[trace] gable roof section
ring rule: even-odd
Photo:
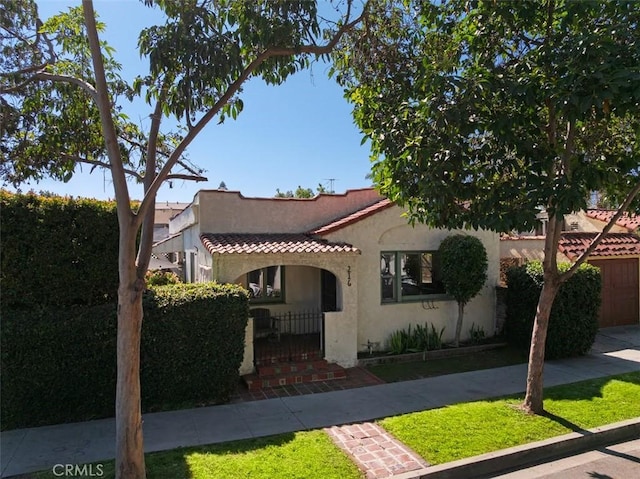
[[[257,253],[261,254],[290,253],[361,253],[356,247],[346,243],[332,242],[319,238],[315,238],[309,234],[299,233],[255,234],[251,233],[247,234],[238,233],[228,234],[216,234],[208,233],[200,235],[201,241],[210,254],[250,254]]]
[[[356,211],[340,218],[336,219],[329,223],[319,227],[310,232],[310,234],[317,235],[324,235],[338,230],[355,223],[376,213],[394,205],[389,199],[383,199],[369,206]]]
[[[628,213],[624,213],[616,222],[617,225],[624,227],[632,231],[640,228],[640,215],[631,215]],[[618,210],[594,209],[589,209],[586,213],[588,217],[607,223],[608,223],[617,211]]]
[[[640,238],[630,233],[608,233],[591,254],[590,257],[598,257],[640,255]],[[571,260],[575,259],[585,252],[598,233],[586,232],[564,232],[561,236],[558,249]]]

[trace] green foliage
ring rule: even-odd
[[[311,188],[304,188],[299,185],[295,191],[289,190],[285,191],[287,192],[283,192],[279,189],[276,189],[275,197],[278,198],[307,198],[305,199],[313,198],[315,195]],[[316,189],[317,194],[326,193],[328,192],[326,190],[320,183]]]
[[[209,110],[243,73],[248,64],[270,47],[295,48],[319,38],[321,34],[317,13],[317,3],[304,0],[279,1],[263,0],[240,2],[233,0],[207,0],[197,3],[177,2],[173,0],[146,0],[145,4],[157,4],[167,16],[166,24],[149,27],[141,32],[139,44],[141,54],[148,55],[150,62],[150,75],[136,80],[135,89],[139,92],[143,86],[148,88],[147,100],[158,97],[160,81],[166,77],[170,80],[167,93],[168,99],[165,114],[173,114],[179,119],[193,119],[196,113]],[[305,54],[267,58],[250,75],[260,77],[268,84],[280,84],[290,75],[307,66],[310,59]],[[234,97],[223,107],[219,122],[228,117],[235,119],[244,107],[240,98]]]
[[[3,53],[8,59],[2,66],[0,111],[10,119],[0,125],[0,135],[3,155],[0,159],[0,174],[5,182],[16,186],[31,179],[37,180],[49,176],[61,181],[68,181],[75,171],[78,161],[99,162],[105,159],[106,151],[98,110],[90,95],[76,84],[66,82],[32,81],[37,73],[44,75],[62,75],[92,84],[93,69],[84,24],[82,7],[73,7],[52,17],[39,26],[38,36],[34,35],[38,23],[37,6],[29,0],[11,3],[34,13],[21,21],[20,13],[10,11],[0,18],[3,27],[10,25],[15,28],[6,30],[0,37]],[[113,118],[120,138],[120,150],[126,165],[134,167],[144,153],[137,125],[118,112]],[[110,95],[115,100],[131,93],[119,74],[120,66],[113,57],[113,50],[103,43],[103,53]],[[104,24],[97,21],[98,31],[104,31]],[[54,52],[57,58],[50,58]]]
[[[640,100],[640,2],[473,2],[454,0],[444,2],[376,2],[365,26],[351,34],[334,57],[337,77],[354,109],[354,120],[371,144],[374,182],[383,194],[409,210],[409,219],[447,228],[473,227],[502,231],[533,229],[537,207],[544,204],[551,216],[584,209],[590,191],[603,191],[618,204],[638,181],[640,117],[637,105]],[[630,209],[640,211],[638,196]]]
[[[569,280],[561,285],[552,307],[550,316],[545,350],[547,359],[551,359],[575,356],[587,353],[594,342],[598,327],[598,313],[601,302],[601,281],[599,269],[584,263]],[[507,316],[505,324],[505,332],[509,341],[513,344],[526,350],[530,346],[534,317],[543,282],[543,271],[541,262],[530,262],[525,265],[507,270]],[[558,265],[561,273],[569,268],[570,263],[562,263]]]
[[[443,344],[442,337],[444,333],[445,327],[442,327],[440,331],[437,331],[434,325],[431,324],[428,332],[426,331],[426,327],[422,330],[426,333],[423,337],[422,342],[424,350],[433,350],[442,349]],[[418,326],[415,327],[418,329]]]
[[[424,326],[417,324],[413,330],[410,324],[407,329],[402,329],[394,331],[390,336],[387,342],[390,353],[395,355],[400,354],[440,349],[442,348],[442,337],[445,329],[444,327],[438,332],[433,324],[429,325],[426,322]]]
[[[155,270],[153,271],[148,271],[145,276],[145,282],[147,287],[158,286],[164,286],[168,285],[181,283],[180,277],[174,273],[170,271]]]
[[[466,304],[482,289],[487,278],[487,268],[488,264],[486,251],[481,241],[476,236],[462,235],[453,235],[444,239],[440,245],[439,249],[442,278],[447,293],[454,297],[458,303]]]
[[[471,344],[479,344],[485,339],[486,335],[484,330],[481,326],[477,326],[473,322],[469,332],[469,340]]]
[[[33,426],[114,416],[116,376],[116,306],[111,303],[97,306],[41,309],[3,309],[3,326],[0,332],[2,379],[2,429]],[[181,402],[200,403],[217,403],[226,401],[237,385],[239,368],[244,350],[244,336],[248,315],[248,299],[245,291],[238,285],[203,284],[182,284],[152,288],[144,299],[145,315],[142,328],[141,381],[143,410],[149,411],[178,406]]]
[[[37,196],[33,194],[19,195],[0,190],[0,228],[2,232],[1,266],[0,277],[2,288],[1,305],[33,307],[99,304],[114,300],[117,294],[118,280],[118,220],[114,203],[95,200]]]

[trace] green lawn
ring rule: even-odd
[[[384,364],[367,367],[370,372],[387,382],[403,381],[469,371],[493,368],[516,364],[527,363],[527,354],[510,346],[461,356],[441,359],[429,359],[425,361],[401,362]]]
[[[285,434],[264,438],[237,441],[209,446],[177,449],[164,452],[146,454],[147,479],[297,479],[361,479],[365,478],[343,452],[334,445],[329,437],[321,430]],[[114,478],[114,461],[105,461],[103,479]],[[33,476],[39,479],[52,479],[56,477],[50,472],[44,472]]]
[[[546,417],[526,415],[516,407],[522,402],[522,397],[512,397],[504,399],[459,404],[442,408],[383,419],[379,423],[401,441],[406,443],[431,464],[438,464],[565,434],[581,428],[586,429],[640,416],[640,372],[593,380],[545,389],[545,409],[548,413]]]

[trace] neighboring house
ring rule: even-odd
[[[423,225],[410,226],[401,209],[372,189],[349,190],[344,194],[321,194],[312,199],[246,198],[238,192],[211,190],[197,192],[192,204],[170,222],[170,232],[173,236],[153,248],[156,253],[181,251],[185,253],[186,281],[197,282],[214,280],[241,284],[250,291],[252,316],[275,319],[266,325],[277,331],[278,337],[272,335],[269,348],[276,349],[286,336],[317,334],[323,344],[324,359],[348,367],[356,364],[358,351],[383,348],[392,332],[412,325],[430,323],[438,329],[445,327],[444,339],[453,339],[457,312],[456,302],[445,294],[440,278],[437,249],[444,238],[459,231],[432,229]],[[499,273],[499,239],[496,233],[470,230],[461,232],[479,237],[486,248],[489,262],[488,279],[480,293],[465,309],[464,337],[473,323],[490,335],[495,332],[495,289]],[[247,348],[251,347],[255,335],[247,333]],[[262,330],[257,318],[251,327]],[[252,367],[245,357],[244,372]],[[318,310],[319,316],[301,313]],[[264,339],[256,337],[256,344]]]
[[[629,233],[609,233],[588,257],[587,262],[601,269],[602,281],[602,302],[599,320],[600,327],[604,327],[639,324],[640,320],[640,237]],[[560,240],[559,251],[573,261],[585,252],[598,232],[564,232]]]
[[[632,233],[640,233],[640,215],[632,215],[625,212],[616,222],[611,231],[611,232]],[[588,209],[586,212],[587,219],[593,223],[600,232],[610,220],[616,212],[616,210],[596,209]]]
[[[153,240],[154,244],[165,241],[170,238],[169,227],[170,221],[187,207],[190,203],[167,202],[158,202],[155,207],[154,226]],[[182,275],[181,271],[181,267],[184,257],[178,252],[168,252],[164,253],[153,253],[149,265],[149,270],[169,270]]]
[[[169,229],[169,224],[171,220],[185,209],[190,203],[167,202],[158,202],[155,207],[154,226],[154,235],[153,239],[154,243],[164,240],[170,236]]]
[[[600,268],[602,277],[602,303],[599,319],[600,327],[636,324],[640,323],[640,238],[629,231],[637,230],[638,218],[626,215],[603,240],[588,258],[587,262]],[[589,210],[566,215],[557,254],[557,262],[571,262],[576,260],[588,247],[591,242],[615,213],[607,210]],[[511,266],[521,264],[531,260],[544,260],[544,235],[526,234],[502,235],[500,243],[501,281],[504,282],[504,271]],[[545,229],[543,224],[539,231]]]

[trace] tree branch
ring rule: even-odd
[[[208,181],[208,178],[200,175],[192,175],[176,173],[177,174],[169,174],[166,179],[167,180],[182,180],[199,182]]]
[[[83,10],[91,54],[96,84],[95,90],[96,92],[95,99],[100,115],[101,124],[112,174],[117,205],[119,224],[121,232],[128,231],[129,223],[133,214],[130,208],[131,203],[125,176],[124,168],[117,140],[117,136],[112,114],[108,88],[100,43],[98,36],[94,9],[92,0],[82,0]]]
[[[153,114],[151,116],[151,124],[148,137],[146,155],[145,175],[143,181],[144,185],[145,201],[148,197],[148,190],[152,184],[156,173],[157,157],[157,144],[162,116],[162,107],[166,97],[166,85],[163,85],[160,91]],[[143,278],[149,263],[152,250],[153,242],[154,219],[155,213],[155,194],[148,201],[151,205],[143,212],[138,211],[135,216],[136,226],[141,225],[142,228],[140,242],[136,260],[137,274],[139,278]]]
[[[574,152],[575,142],[575,120],[570,120],[567,124],[567,131],[563,155],[563,172],[566,176],[569,181],[571,181],[571,177],[570,160]]]
[[[28,67],[21,69],[9,72],[0,72],[0,77],[8,77],[14,75],[24,75],[30,73],[41,71],[51,63],[45,62],[45,63]]]
[[[139,208],[139,214],[145,214],[151,200],[147,201],[148,195],[155,196],[161,184],[167,177],[174,166],[190,143],[230,100],[239,90],[242,85],[263,62],[272,57],[281,56],[288,56],[300,54],[309,54],[322,55],[330,53],[345,33],[362,21],[367,15],[366,5],[361,15],[351,22],[347,22],[350,15],[351,1],[349,1],[347,12],[345,16],[346,22],[336,33],[330,41],[324,45],[304,45],[297,48],[287,48],[269,47],[251,61],[236,80],[229,86],[225,92],[205,115],[190,130],[173,152],[155,179]]]
[[[61,154],[62,158],[68,159],[73,161],[77,163],[82,163],[92,165],[95,167],[99,167],[107,169],[111,169],[111,164],[97,160],[94,160],[73,155]],[[143,176],[139,173],[134,170],[123,168],[123,171],[127,174],[132,176],[138,181],[143,181]]]
[[[11,93],[19,90],[32,81],[41,81],[64,82],[76,85],[80,87],[88,93],[97,104],[98,98],[97,91],[90,83],[78,78],[66,75],[48,73],[48,72],[39,71],[19,84],[12,87],[0,89],[0,93],[4,94]]]
[[[560,280],[564,281],[570,278],[574,274],[581,264],[585,262],[591,254],[601,242],[617,221],[624,213],[628,208],[634,199],[640,192],[640,180],[631,190],[618,210],[592,242],[585,252],[581,255],[571,267],[571,268],[560,276]]]

